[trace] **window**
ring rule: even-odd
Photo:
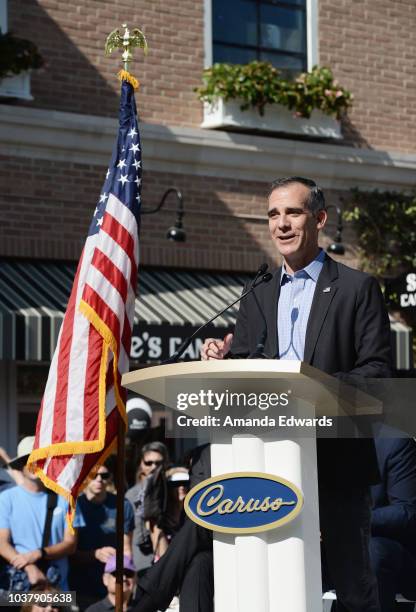
[[[207,16],[212,25],[212,51],[211,58],[206,58],[208,65],[213,62],[246,63],[256,59],[270,62],[289,76],[308,69],[311,65],[311,47],[308,48],[308,40],[311,35],[311,24],[315,25],[313,15],[309,16],[310,6],[317,0],[226,0],[212,0],[211,11],[206,10]],[[312,56],[316,53],[312,48]],[[209,47],[206,44],[206,54]],[[316,63],[315,57],[312,63]]]

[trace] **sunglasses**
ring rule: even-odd
[[[94,478],[95,479],[99,478],[104,481],[108,480],[110,477],[110,472],[104,472],[102,473],[97,473]]]
[[[158,466],[162,465],[163,462],[160,460],[155,461],[153,460],[147,460],[149,461],[143,460],[143,462],[145,466],[149,466],[154,465],[158,467]]]

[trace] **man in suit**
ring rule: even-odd
[[[312,180],[299,177],[290,177],[273,182],[268,200],[268,215],[271,238],[283,259],[283,266],[276,271],[271,282],[261,285],[241,303],[234,334],[229,334],[222,340],[212,338],[205,341],[201,353],[202,359],[244,358],[254,354],[265,323],[259,312],[260,308],[267,322],[267,336],[263,352],[270,358],[302,360],[347,382],[369,377],[373,378],[389,376],[390,370],[390,336],[389,321],[380,289],[374,278],[333,261],[318,247],[318,237],[327,220],[324,195]],[[379,477],[373,440],[328,439],[318,441],[318,461],[321,531],[338,598],[338,611],[351,612],[380,612],[376,581],[369,564],[368,545],[370,522],[369,485],[375,483]],[[176,559],[180,558],[180,542],[175,547],[179,554]]]
[[[202,359],[220,359],[231,355],[245,357],[255,352],[264,324],[258,308],[263,311],[267,324],[267,337],[263,352],[271,358],[302,360],[346,382],[358,381],[362,378],[387,377],[390,372],[390,335],[389,322],[380,288],[374,278],[333,261],[318,247],[318,237],[327,220],[324,195],[313,181],[297,176],[275,181],[272,185],[268,201],[269,234],[283,260],[283,266],[277,270],[272,281],[257,288],[255,297],[251,295],[241,302],[234,335],[229,334],[223,340],[208,339],[203,346]],[[338,596],[338,609],[350,612],[377,612],[379,608],[375,578],[369,567],[368,546],[370,523],[369,486],[378,480],[378,470],[374,444],[371,439],[318,439],[318,459],[321,533]]]
[[[408,437],[384,437],[388,435],[398,434],[394,431],[383,431],[383,435],[376,438],[376,450],[381,476],[381,482],[371,488],[373,504],[371,526],[370,557],[378,582],[381,612],[394,612],[396,608],[395,600],[396,594],[400,593],[412,601],[416,599],[415,577],[416,573],[416,440]],[[397,609],[405,611],[414,610],[414,604],[401,603]]]

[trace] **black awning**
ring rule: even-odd
[[[166,358],[171,350],[175,350],[180,342],[225,305],[238,297],[244,284],[250,278],[245,274],[217,273],[156,268],[141,268],[139,272],[139,295],[136,299],[131,357],[140,361],[155,361]],[[50,361],[54,351],[76,270],[76,264],[59,262],[21,261],[1,261],[0,266],[0,358],[23,361]],[[395,368],[405,370],[412,368],[412,330],[404,324],[391,320],[392,340]],[[210,328],[217,328],[220,336],[234,324],[238,308],[233,308],[216,320]],[[157,347],[158,341],[162,349]],[[152,338],[155,343],[152,348]]]

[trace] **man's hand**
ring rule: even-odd
[[[44,574],[36,565],[32,564],[28,564],[25,568],[26,574],[27,572],[28,579],[31,585],[35,585],[39,583],[40,582],[46,582],[46,578]]]
[[[41,551],[38,549],[25,553],[18,553],[15,557],[11,559],[10,563],[17,569],[21,569],[25,568],[29,564],[34,564],[41,559],[42,555]]]
[[[201,359],[204,360],[219,359],[223,359],[230,349],[232,342],[234,334],[230,333],[225,336],[223,340],[219,339],[211,338],[206,339],[204,343],[201,348]]]
[[[95,551],[94,555],[97,560],[103,563],[106,563],[110,557],[116,554],[116,550],[115,548],[110,546],[106,546],[95,550]]]

